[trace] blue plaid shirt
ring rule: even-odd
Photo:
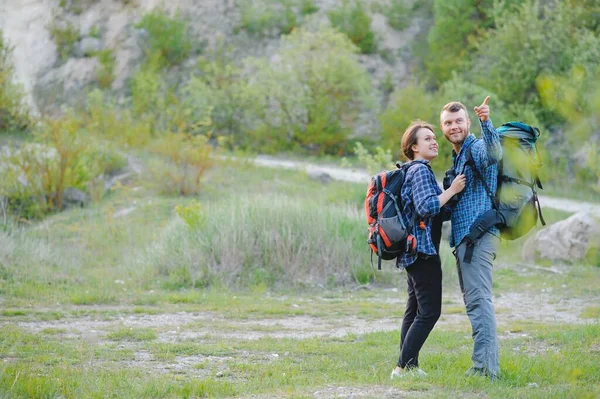
[[[401,200],[403,208],[401,213],[403,221],[407,227],[412,225],[412,235],[417,238],[417,253],[428,255],[436,255],[437,253],[431,235],[432,220],[434,216],[440,212],[440,202],[438,197],[442,192],[437,183],[434,174],[428,166],[428,161],[419,161],[413,161],[406,174],[405,181],[401,190]],[[417,254],[410,254],[406,253],[397,258],[396,266],[399,268],[406,268],[417,260]],[[419,223],[422,219],[425,222],[426,230],[419,228]],[[413,220],[415,214],[415,210],[417,215],[416,220]]]
[[[493,195],[495,195],[497,187],[497,180],[498,162],[502,159],[503,153],[498,134],[490,119],[485,122],[481,122],[482,139],[476,139],[472,133],[467,137],[458,154],[453,149],[452,156],[455,172],[466,174],[466,185],[461,199],[452,211],[451,219],[452,225],[452,231],[450,239],[450,247],[458,246],[469,231],[470,227],[477,218],[492,208],[492,202],[484,187],[483,183],[476,177],[470,167],[466,165],[466,149],[470,146],[473,160],[478,170],[486,181]],[[499,236],[499,230],[494,226],[489,232]]]

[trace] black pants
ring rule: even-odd
[[[420,257],[413,264],[406,268],[408,287],[408,298],[401,331],[400,355],[398,365],[402,368],[418,367],[418,360],[419,352],[441,314],[442,292],[442,275],[440,256],[436,255],[425,259]]]

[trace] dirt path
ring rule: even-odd
[[[395,331],[399,334],[405,298],[397,289],[381,289],[372,297],[358,299],[364,301],[397,305],[397,312],[385,318],[371,317],[360,312],[355,315],[337,315],[329,314],[288,316],[244,315],[240,318],[227,317],[216,311],[185,311],[156,314],[133,313],[130,306],[94,306],[92,315],[74,317],[66,316],[59,320],[37,320],[19,321],[3,319],[0,326],[11,324],[35,334],[51,334],[64,342],[84,343],[102,350],[121,351],[132,354],[116,360],[91,358],[86,367],[109,368],[119,367],[137,369],[151,374],[203,379],[221,379],[236,382],[245,377],[232,368],[231,364],[270,364],[291,355],[287,352],[274,350],[270,352],[251,350],[238,350],[234,353],[192,354],[179,354],[165,358],[156,355],[156,345],[186,343],[208,345],[226,342],[244,342],[266,338],[308,339],[356,336],[379,331]],[[600,297],[572,298],[557,298],[549,293],[507,293],[498,295],[494,299],[497,316],[500,341],[525,340],[528,345],[517,345],[512,348],[533,354],[553,350],[545,343],[538,342],[522,328],[528,323],[575,324],[593,323],[598,321],[581,317],[581,310],[591,303],[600,303]],[[306,396],[320,399],[355,398],[446,397],[434,387],[422,392],[383,384],[347,386],[328,385],[306,392]],[[436,329],[462,331],[467,338],[470,327],[459,292],[449,292],[444,297],[444,308]],[[137,341],[111,336],[115,332],[153,330],[157,336],[150,341]],[[269,399],[289,397],[282,393],[246,396],[257,399]],[[60,310],[67,315],[89,307],[72,306]],[[18,361],[17,357],[7,356],[3,362]],[[49,308],[36,311],[54,313],[56,309]],[[310,300],[323,301],[329,299],[316,296]],[[465,397],[482,397],[474,393]],[[354,301],[349,295],[346,301]],[[310,301],[304,304],[310,306]]]
[[[284,317],[258,317],[239,320],[228,318],[216,312],[185,312],[154,314],[131,314],[128,307],[121,308],[124,314],[118,315],[119,308],[111,307],[106,309],[112,316],[102,314],[103,307],[94,308],[98,315],[46,321],[24,321],[15,323],[20,327],[33,333],[37,333],[49,329],[61,331],[64,338],[81,339],[94,342],[107,340],[108,333],[121,328],[152,329],[158,332],[158,342],[177,342],[182,340],[201,341],[210,341],[216,339],[252,340],[266,338],[306,339],[320,337],[342,337],[348,335],[360,335],[373,332],[398,330],[401,322],[402,312],[406,300],[402,294],[392,296],[385,292],[367,301],[398,305],[398,312],[385,318],[371,318],[353,315],[348,316],[320,317],[307,315]],[[494,298],[499,328],[507,328],[515,323],[528,322],[576,324],[591,322],[580,317],[581,310],[591,303],[600,303],[600,297],[590,298],[558,298],[550,294],[514,293],[504,293]],[[456,292],[444,296],[444,309],[438,325],[445,329],[468,329],[469,323],[464,311],[460,294]],[[13,324],[6,320],[0,324]]]
[[[365,183],[365,185],[369,182],[370,176],[365,170],[344,168],[328,165],[320,165],[297,161],[283,160],[261,155],[254,160],[257,165],[268,167],[276,167],[288,169],[304,170],[310,174],[325,173],[335,180],[346,181],[356,183]],[[600,204],[597,204],[575,200],[556,198],[545,196],[540,196],[540,201],[543,207],[548,208],[575,213],[584,211],[600,215]]]

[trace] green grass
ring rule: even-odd
[[[544,183],[544,190],[539,190],[539,195],[543,195],[583,201],[594,203],[600,203],[598,190],[594,190],[593,184],[589,183],[573,183],[568,180],[570,179],[561,179],[561,181],[557,182]]]
[[[153,330],[146,328],[123,327],[115,331],[108,334],[107,338],[114,341],[151,341],[157,339],[157,333]]]
[[[143,176],[87,208],[68,210],[27,227],[0,232],[0,396],[9,398],[32,397],[117,397],[121,398],[240,397],[313,397],[316,391],[362,392],[364,397],[405,396],[415,392],[426,397],[597,397],[600,393],[600,331],[598,323],[597,291],[600,269],[583,264],[560,269],[560,274],[519,266],[523,239],[502,244],[494,272],[495,294],[517,292],[527,298],[542,292],[555,299],[555,310],[566,306],[560,299],[573,299],[590,304],[574,312],[581,324],[562,325],[510,318],[513,309],[498,308],[502,377],[498,382],[464,378],[463,373],[469,366],[472,341],[459,291],[453,257],[446,243],[441,244],[445,295],[441,323],[433,331],[422,352],[421,363],[430,376],[424,380],[389,381],[389,373],[397,359],[400,323],[406,298],[405,276],[387,261],[382,272],[372,272],[366,243],[362,206],[366,185],[335,182],[324,185],[300,173],[279,169],[261,169],[242,162],[236,167],[221,165],[209,172],[203,192],[195,198],[160,196]],[[189,227],[176,214],[176,205],[205,212],[205,221]],[[213,270],[213,279],[203,284],[201,260],[230,259]],[[568,217],[567,213],[548,211],[544,214],[550,223]],[[239,273],[240,278],[228,285],[230,273]],[[118,211],[136,208],[122,217]],[[240,269],[231,268],[239,260]]]
[[[124,350],[114,346],[96,346],[73,339],[59,339],[52,336],[32,334],[14,327],[1,327],[0,354],[5,360],[0,367],[0,390],[9,393],[9,397],[97,397],[96,387],[102,386],[102,397],[178,397],[189,394],[214,397],[244,396],[269,393],[286,397],[297,397],[328,386],[353,387],[367,391],[380,386],[407,391],[418,390],[427,397],[474,395],[494,397],[593,397],[599,393],[600,367],[598,348],[600,341],[600,327],[596,325],[569,326],[561,325],[530,325],[524,330],[527,336],[500,340],[502,379],[493,383],[477,378],[466,378],[461,374],[469,365],[471,341],[466,331],[450,331],[434,330],[421,353],[421,365],[429,374],[429,378],[389,381],[388,376],[397,355],[398,332],[378,332],[361,335],[350,335],[340,338],[278,339],[266,338],[254,340],[234,339],[207,342],[148,343],[143,339],[131,343],[135,347]],[[149,352],[152,360],[150,364],[134,361],[133,351]],[[186,360],[190,360],[184,372],[167,371]]]
[[[593,306],[588,306],[582,310],[581,315],[582,318],[591,319],[600,319],[600,306],[595,305],[597,306],[591,305]]]

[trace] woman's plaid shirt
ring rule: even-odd
[[[452,157],[455,171],[466,174],[466,185],[461,199],[452,211],[451,219],[452,223],[452,231],[450,239],[450,247],[458,246],[469,231],[470,227],[477,218],[492,208],[492,203],[481,181],[476,178],[470,166],[466,166],[466,150],[470,145],[472,157],[477,168],[486,181],[491,191],[495,196],[497,185],[498,162],[502,159],[503,153],[498,134],[491,121],[481,122],[482,139],[476,139],[472,133],[466,138],[458,154],[453,150]],[[489,231],[493,234],[499,235],[498,229],[494,227]]]
[[[428,255],[433,255],[438,254],[436,250],[431,237],[431,231],[432,217],[440,212],[440,202],[438,197],[442,192],[437,183],[435,177],[428,164],[428,161],[417,160],[413,161],[406,174],[405,181],[401,189],[402,219],[406,226],[412,226],[412,233],[417,239],[417,253]],[[397,258],[396,266],[403,269],[416,261],[418,255],[406,253]],[[419,223],[422,219],[425,222],[426,230],[419,228]],[[415,210],[417,215],[416,221],[412,221],[415,215]]]

